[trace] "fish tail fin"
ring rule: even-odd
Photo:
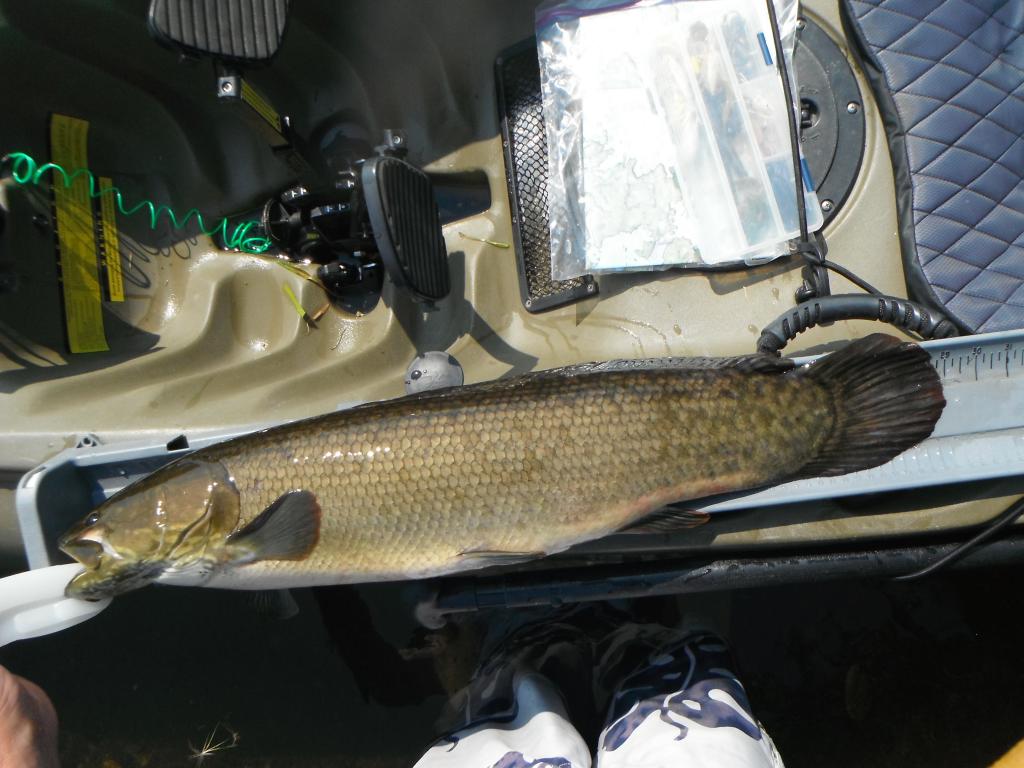
[[[834,400],[835,426],[813,459],[801,468],[797,477],[836,476],[881,465],[930,436],[945,405],[941,382],[928,353],[919,346],[884,334],[874,334],[858,340],[818,361],[787,374],[812,380],[831,392]]]

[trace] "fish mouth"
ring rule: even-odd
[[[59,543],[60,550],[74,559],[89,570],[98,570],[102,561],[103,549],[102,545],[98,542],[76,536],[62,538]]]
[[[71,579],[65,588],[65,597],[88,600],[97,600],[109,598],[144,586],[156,580],[164,568],[163,564],[127,560],[108,557],[101,543],[79,533],[64,536],[59,543],[59,548],[84,566],[85,570]]]

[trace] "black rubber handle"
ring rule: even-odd
[[[783,348],[800,333],[814,326],[835,321],[855,319],[878,320],[917,334],[926,339],[946,338],[958,335],[957,327],[943,315],[910,300],[888,296],[865,294],[847,294],[822,297],[803,302],[778,318],[763,330],[757,345],[759,353],[778,355]]]

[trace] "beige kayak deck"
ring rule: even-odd
[[[251,77],[304,130],[349,120],[375,138],[384,127],[405,128],[414,159],[440,171],[483,170],[489,178],[493,206],[486,212],[445,226],[453,288],[450,296],[427,313],[388,283],[378,305],[361,317],[331,308],[311,330],[292,307],[282,287],[287,285],[311,314],[327,301],[319,288],[263,258],[222,251],[207,237],[191,238],[161,249],[142,225],[122,221],[123,253],[128,252],[124,303],[106,303],[108,353],[70,355],[66,350],[51,233],[31,221],[50,205],[44,189],[4,187],[9,214],[0,259],[13,259],[20,290],[0,299],[0,553],[16,557],[20,548],[12,492],[21,474],[90,433],[105,443],[219,431],[328,412],[350,403],[401,396],[407,366],[418,352],[446,349],[460,361],[470,382],[584,361],[644,357],[752,353],[761,328],[791,306],[800,280],[800,263],[789,260],[742,272],[711,274],[671,272],[599,277],[600,295],[534,316],[521,305],[514,250],[489,243],[513,243],[502,148],[496,126],[491,66],[497,52],[531,34],[534,2],[356,0],[346,4],[344,22],[322,2],[295,9],[286,44],[272,66]],[[218,214],[247,208],[287,183],[287,171],[211,93],[212,75],[207,64],[181,64],[147,37],[134,12],[105,8],[111,39],[75,43],[35,36],[43,9],[23,3],[16,17],[2,20],[0,58],[11,71],[19,61],[41,61],[10,87],[22,105],[11,145],[45,158],[46,114],[55,110],[90,120],[90,165],[134,194]],[[924,492],[892,512],[883,504],[866,511],[826,503],[725,516],[678,538],[684,548],[875,538],[971,525],[1001,511],[1012,499],[994,486],[981,500]],[[859,71],[866,120],[866,153],[854,192],[825,232],[831,256],[890,295],[906,296],[898,243],[893,176],[881,120]],[[874,322],[844,322],[805,333],[785,351],[826,350],[829,344],[884,329]],[[845,49],[835,1],[809,0],[803,7]],[[833,292],[858,291],[833,275]]]

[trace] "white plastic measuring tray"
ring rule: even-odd
[[[88,601],[64,597],[64,588],[73,577],[84,570],[80,564],[73,563],[35,569],[0,579],[0,647],[17,640],[27,639],[63,630],[88,619],[105,609],[112,600]]]
[[[932,437],[883,466],[838,477],[794,481],[763,490],[711,497],[692,506],[711,513],[1024,475],[1024,332],[1012,331],[924,342],[943,381],[947,405]],[[64,531],[111,494],[189,451],[250,431],[236,430],[194,439],[171,433],[163,441],[152,440],[65,450],[23,476],[16,491],[15,503],[30,567],[39,568],[67,560],[56,548],[56,541]],[[800,358],[797,362],[807,362],[815,358]]]

